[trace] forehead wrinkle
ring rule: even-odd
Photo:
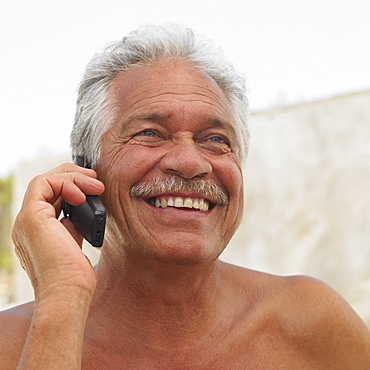
[[[138,63],[132,66],[128,69],[120,72],[113,80],[111,86],[110,85],[111,90],[116,90],[125,96],[125,95],[121,89],[116,87],[120,85],[120,81],[125,80],[127,75],[131,84],[132,84],[132,78],[131,73],[135,74],[137,70],[143,69],[145,75],[149,73],[148,80],[157,79],[160,75],[160,79],[156,84],[155,88],[162,85],[169,87],[173,86],[182,87],[188,87],[198,89],[202,89],[206,91],[217,98],[219,98],[219,93],[225,98],[228,103],[230,103],[229,99],[216,81],[195,64],[188,60],[181,58],[165,59],[159,59],[153,62],[148,62]],[[184,70],[191,76],[197,75],[198,79],[203,79],[202,83],[190,81],[190,83],[181,83],[180,81],[168,79],[167,73],[162,74],[161,70],[166,67],[170,69],[170,74],[180,69]],[[125,88],[126,84],[124,83],[121,88]]]
[[[213,111],[208,112],[208,121],[213,122],[210,126],[215,126],[222,127],[232,132],[236,139],[236,131],[234,125],[234,116],[231,103],[228,98],[217,83],[208,75],[197,68],[190,64],[186,67],[187,73],[200,72],[203,76],[203,81],[194,81],[190,79],[189,83],[176,80],[172,81],[167,78],[160,79],[155,86],[151,86],[149,90],[140,88],[136,89],[136,85],[130,77],[127,84],[125,80],[128,71],[130,75],[130,70],[120,73],[111,86],[111,91],[117,111],[116,118],[122,123],[130,121],[137,116],[148,116],[155,114],[162,116],[171,116],[176,113],[161,104],[167,105],[180,101],[187,103],[196,102],[211,107]],[[154,66],[150,66],[153,72],[149,74],[149,78],[157,78],[162,66],[160,63]],[[171,65],[171,71],[176,70],[175,65]],[[183,116],[187,113],[183,106]]]
[[[129,114],[133,114],[136,110],[142,110],[157,111],[166,110],[166,107],[158,106],[161,104],[171,105],[172,103],[177,102],[191,103],[194,102],[206,105],[211,107],[220,115],[228,117],[232,110],[224,104],[219,104],[222,103],[218,100],[210,99],[207,95],[195,94],[191,94],[196,96],[192,97],[188,94],[178,93],[159,93],[149,97],[145,97],[134,102],[131,101],[130,105]],[[166,95],[170,95],[175,98],[173,101],[166,99]],[[199,99],[199,95],[208,98],[205,100]],[[180,98],[182,95],[186,97],[184,100]],[[180,97],[178,99],[175,97]],[[119,101],[116,103],[119,104]]]
[[[167,101],[158,101],[158,100],[148,105],[140,106],[132,110],[125,118],[131,121],[135,119],[141,119],[159,121],[164,121],[170,119],[176,119],[176,115],[181,115],[183,120],[189,115],[189,111],[184,106],[180,107],[174,107],[178,109],[170,108],[171,102],[166,106],[158,106],[157,103],[168,103]],[[203,104],[211,106],[214,110],[213,112],[208,112],[200,115],[196,114],[202,120],[212,123],[212,126],[229,129],[234,127],[228,114],[218,107],[209,102],[200,102]],[[199,102],[199,100],[195,99],[186,101],[187,102]]]
[[[202,84],[189,84],[167,81],[165,78],[158,83],[153,87],[144,91],[139,91],[135,93],[135,87],[129,90],[130,94],[134,94],[128,97],[124,90],[128,88],[128,87],[125,83],[121,84],[120,81],[124,80],[125,74],[119,75],[113,80],[109,90],[109,93],[114,95],[119,102],[120,96],[127,101],[134,99],[142,94],[148,93],[152,90],[156,91],[158,87],[163,86],[167,91],[156,93],[162,95],[168,94],[171,95],[194,95],[203,96],[214,101],[219,102],[230,104],[230,102],[228,98],[217,83],[210,77],[206,74],[204,74],[207,82]],[[185,91],[175,91],[177,87],[179,89],[186,87]]]
[[[160,92],[154,91],[157,89],[150,89],[154,90],[153,94],[140,99],[141,95],[145,94],[150,93],[150,90],[146,90],[145,92],[141,91],[129,97],[124,91],[124,87],[118,87],[112,90],[116,90],[114,94],[116,98],[118,105],[121,97],[125,100],[129,102],[135,100],[134,105],[142,101],[147,100],[154,99],[159,97],[163,97],[167,95],[170,97],[172,96],[176,97],[176,96],[180,97],[182,96],[186,97],[190,97],[186,99],[179,99],[177,100],[192,101],[199,101],[199,97],[207,98],[205,99],[216,102],[214,103],[220,104],[226,108],[225,103],[230,104],[225,95],[225,101],[218,96],[219,95],[215,93],[210,89],[200,88],[206,92],[195,91],[193,89],[191,92],[185,91],[166,91]]]
[[[133,109],[127,114],[122,114],[121,118],[117,117],[121,125],[126,126],[137,120],[142,120],[153,121],[162,124],[166,121],[176,119],[176,115],[181,115],[183,120],[187,119],[188,112],[185,106],[183,106],[178,109],[173,110],[170,106],[172,102],[165,100],[157,100],[148,104],[143,104],[141,103],[147,99],[143,99],[138,107]],[[218,127],[224,129],[232,134],[234,140],[236,140],[236,134],[235,125],[233,121],[233,115],[227,114],[231,112],[224,111],[225,107],[221,107],[211,102],[201,101],[198,99],[190,99],[185,101],[185,103],[198,102],[212,107],[214,111],[203,114],[197,117],[211,128],[214,127]],[[167,106],[160,105],[161,103],[166,103]]]

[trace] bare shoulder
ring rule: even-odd
[[[246,291],[252,290],[253,299],[258,302],[258,317],[269,325],[273,322],[274,330],[279,333],[279,338],[290,346],[293,351],[318,363],[316,368],[347,368],[366,369],[370,368],[370,332],[365,324],[345,300],[329,286],[321,281],[305,276],[282,277],[230,266],[230,274],[240,280]]]
[[[23,346],[25,342],[32,316],[33,307],[33,303],[29,303],[14,307],[4,311],[0,312],[0,369],[10,369],[15,368],[18,362]]]
[[[303,276],[286,277],[285,286],[282,291],[282,295],[279,299],[279,304],[286,309],[282,316],[285,324],[285,329],[289,337],[298,344],[302,345],[307,354],[314,356],[334,368],[345,368],[368,369],[370,365],[370,331],[363,321],[352,308],[339,294],[326,284],[318,280]]]
[[[291,323],[293,332],[301,326],[306,329],[308,336],[310,327],[316,336],[321,330],[325,331],[330,328],[330,324],[335,324],[335,329],[353,328],[357,328],[358,333],[369,334],[369,330],[365,324],[346,301],[335,290],[325,283],[317,279],[305,276],[291,276],[289,277],[275,277],[281,286],[279,293],[276,298],[278,306],[283,307],[287,317],[287,322]],[[321,328],[316,326],[319,323],[323,324]],[[304,316],[305,320],[301,320]]]

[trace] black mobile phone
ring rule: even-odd
[[[95,247],[101,247],[103,243],[106,219],[106,211],[104,206],[98,196],[94,195],[86,195],[86,199],[85,203],[79,206],[74,206],[63,200],[63,212],[65,217],[71,220],[76,228],[91,245]],[[85,158],[81,156],[75,156],[74,163],[85,168]]]

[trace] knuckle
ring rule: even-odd
[[[44,179],[45,175],[41,174],[40,174],[38,175],[37,175],[34,177],[33,178],[30,182],[29,184],[31,185],[39,183],[42,181],[44,181]]]
[[[76,168],[76,165],[72,164],[74,163],[67,162],[65,163],[64,163],[58,167],[62,172],[74,172]]]
[[[24,211],[24,208],[22,207],[17,216],[14,222],[14,225],[12,230],[12,234],[13,238],[16,238],[18,234],[19,231],[22,230],[22,226],[20,225],[27,224],[28,217],[27,216]]]

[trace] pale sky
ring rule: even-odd
[[[247,75],[251,109],[255,111],[284,103],[296,103],[370,89],[370,0],[186,0],[179,2],[175,0],[120,0],[66,0],[62,2],[47,0],[8,0],[0,9],[0,77],[1,138],[0,153],[0,176],[4,176],[11,172],[20,161],[27,161],[49,155],[69,152],[69,133],[73,123],[76,89],[85,66],[92,54],[111,41],[118,40],[135,28],[145,23],[179,22],[184,23],[213,39],[223,48],[228,56]]]

